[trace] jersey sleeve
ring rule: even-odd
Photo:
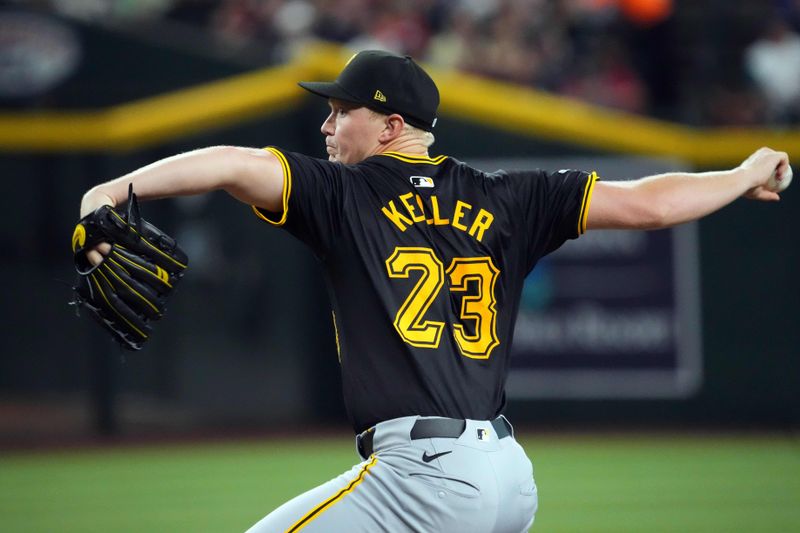
[[[560,170],[556,172],[538,171],[513,173],[514,181],[518,182],[521,193],[518,197],[523,218],[526,222],[528,258],[531,266],[540,258],[557,249],[568,239],[575,239],[586,231],[586,221],[593,188],[598,178],[595,172],[590,173],[576,170]]]
[[[283,151],[274,147],[265,148],[274,154],[280,162],[283,169],[284,186],[281,212],[272,212],[257,206],[251,206],[257,216],[272,225],[281,227],[309,246],[320,259],[324,259],[339,234],[343,201],[343,165],[291,152]]]

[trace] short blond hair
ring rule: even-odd
[[[429,147],[433,145],[435,141],[435,137],[433,133],[428,131],[423,130],[406,123],[404,129],[415,137],[421,140],[425,147]]]

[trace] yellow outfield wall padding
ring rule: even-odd
[[[333,79],[353,52],[328,44],[316,44],[309,47],[294,60],[286,64],[100,110],[66,112],[50,111],[0,113],[0,151],[112,151],[140,149],[183,137],[265,116],[297,106],[305,95],[295,82],[302,80]],[[441,115],[479,123],[496,129],[610,152],[675,157],[703,166],[734,165],[760,146],[765,145],[800,155],[800,130],[694,128],[595,106],[545,92],[457,72],[428,68],[442,94]]]
[[[287,65],[240,76],[111,108],[109,112],[111,142],[126,148],[135,148],[142,145],[160,142],[181,136],[259,117],[297,103],[303,96],[303,91],[296,85],[297,77],[303,75],[303,70],[295,65]]]
[[[246,74],[99,110],[76,112],[49,111],[0,114],[0,149],[41,151],[126,150],[147,147],[185,136],[257,118],[298,104],[303,97],[303,91],[296,84],[297,78],[307,76],[301,64],[291,64]]]

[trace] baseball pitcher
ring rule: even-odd
[[[736,169],[718,172],[662,174],[624,183],[599,181],[596,173],[576,170],[483,173],[447,155],[429,156],[440,97],[433,79],[411,59],[378,50],[355,54],[334,82],[301,82],[301,87],[328,100],[331,112],[321,125],[329,160],[321,160],[278,148],[210,147],[164,159],[86,192],[80,214],[87,217],[99,209],[117,209],[126,202],[130,185],[141,200],[204,193],[221,189],[248,205],[265,224],[287,231],[311,248],[324,269],[332,303],[346,404],[362,461],[350,470],[278,507],[251,528],[250,532],[524,532],[532,526],[538,501],[532,466],[503,413],[511,343],[524,279],[542,257],[589,230],[601,228],[659,229],[703,217],[742,196],[770,202],[780,197],[766,186],[773,173],[779,178],[789,175],[787,154],[762,147]],[[82,248],[88,264],[96,266],[115,260],[115,244],[108,241]]]

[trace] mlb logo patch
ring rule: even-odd
[[[477,431],[477,436],[478,440],[483,441],[485,441],[489,439],[490,434],[488,430],[482,428],[478,428]]]
[[[420,188],[434,188],[434,182],[432,178],[424,176],[411,176],[410,181],[413,186]]]

